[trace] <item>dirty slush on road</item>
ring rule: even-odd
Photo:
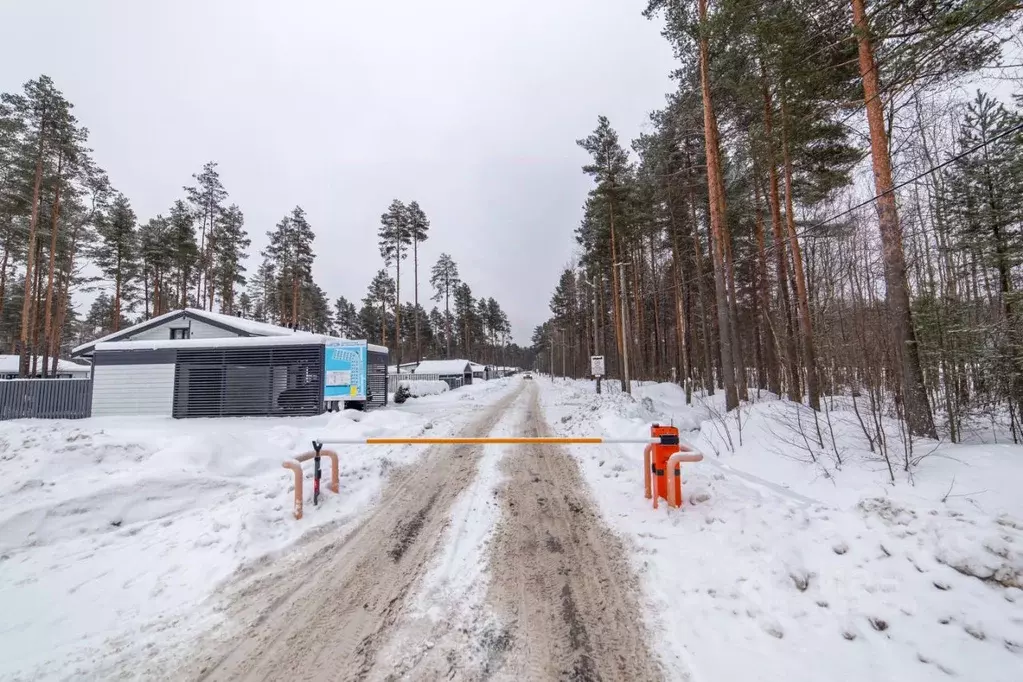
[[[439,446],[428,449],[415,465],[393,471],[387,484],[388,494],[359,526],[342,538],[321,533],[297,550],[294,557],[244,569],[222,594],[230,625],[227,634],[212,634],[182,672],[185,678],[199,680],[600,680],[654,681],[663,677],[649,650],[638,604],[636,582],[627,565],[620,541],[604,525],[586,492],[575,460],[563,449],[544,445],[508,448],[500,465],[505,478],[498,492],[501,514],[488,554],[489,583],[483,612],[473,619],[488,626],[479,630],[426,620],[410,606],[446,534],[454,501],[473,483],[483,446]],[[511,405],[525,401],[521,436],[548,435],[537,404],[537,387],[522,385],[485,412],[459,435],[471,437],[487,436]],[[394,655],[395,650],[419,652],[411,658]]]

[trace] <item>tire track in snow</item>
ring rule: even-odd
[[[239,627],[226,642],[207,640],[195,655],[186,672],[188,678],[206,680],[365,680],[378,664],[378,651],[406,607],[407,597],[415,591],[436,550],[453,503],[475,477],[480,448],[471,446],[440,446],[429,449],[416,464],[396,470],[386,484],[386,496],[366,520],[347,537],[323,543],[310,543],[300,559],[268,567],[247,580],[228,603],[227,610]],[[521,387],[498,402],[461,433],[467,436],[485,436],[521,392]]]
[[[489,600],[504,626],[508,650],[499,669],[490,672],[492,680],[568,680],[590,682],[598,680],[651,681],[664,679],[660,666],[647,644],[649,640],[639,608],[638,582],[629,567],[621,541],[602,523],[575,461],[562,447],[526,446],[511,453],[503,462],[507,480],[501,492],[503,516],[497,531],[491,556],[492,578]],[[530,408],[524,424],[523,435],[547,435],[551,432],[539,409],[537,388],[530,387]]]

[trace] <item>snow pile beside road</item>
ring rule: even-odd
[[[439,380],[402,380],[398,384],[408,389],[412,398],[417,398],[432,395],[438,395],[449,391],[449,387],[446,382]]]
[[[310,449],[313,438],[355,438],[453,434],[476,413],[505,395],[511,383],[498,381],[467,388],[472,400],[437,395],[400,408],[323,415],[312,418],[184,420],[141,418],[0,422],[0,605],[0,678],[29,679],[74,676],[107,677],[120,661],[167,656],[173,646],[209,627],[218,617],[203,600],[243,564],[281,551],[309,532],[343,532],[376,497],[383,477],[392,467],[413,461],[423,450],[416,447],[340,447],[340,495],[324,491],[316,508],[310,502],[312,487],[307,480],[305,519],[293,520],[291,474],[280,466],[283,460]]]
[[[897,467],[904,455],[892,430],[888,441],[897,483],[891,485],[885,459],[871,450],[854,414],[837,410],[823,427],[826,448],[805,445],[800,427],[817,428],[808,412],[784,401],[767,400],[724,418],[718,396],[687,408],[680,388],[670,385],[639,385],[635,399],[620,394],[595,396],[591,382],[560,382],[539,381],[546,417],[556,431],[567,435],[648,436],[651,421],[699,428],[681,435],[708,455],[703,463],[683,467],[685,508],[653,511],[644,496],[641,446],[576,447],[572,449],[608,523],[632,544],[634,566],[643,579],[651,632],[659,633],[666,668],[691,670],[694,679],[784,680],[791,682],[843,679],[922,681],[951,678],[1008,682],[1020,679],[1023,668],[1023,495],[1023,448],[1009,445],[961,446],[915,443],[911,476]]]

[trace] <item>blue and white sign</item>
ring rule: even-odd
[[[325,345],[324,390],[324,399],[328,401],[365,400],[367,391],[367,371],[368,353],[366,341],[358,342],[347,341]]]

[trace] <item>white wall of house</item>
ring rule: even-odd
[[[182,318],[164,322],[157,326],[118,340],[122,341],[138,341],[170,340],[171,336],[170,331],[174,329],[190,328],[190,339],[238,338],[238,334],[201,321]]]
[[[92,417],[132,415],[143,415],[172,416],[173,406],[175,364],[168,363],[148,365],[97,365],[94,369],[92,393]]]

